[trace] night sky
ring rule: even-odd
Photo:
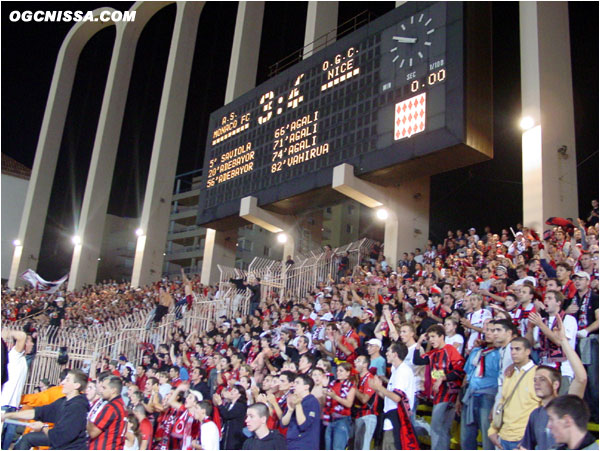
[[[518,2],[495,2],[493,6],[494,148],[496,158],[487,162],[432,177],[430,236],[435,241],[441,240],[447,229],[490,226],[496,229],[516,224],[522,218],[521,154],[521,132],[516,126],[520,111],[520,74]],[[61,43],[73,23],[11,23],[7,17],[12,10],[92,10],[103,5],[126,11],[133,2],[2,2],[2,152],[27,166],[32,167],[54,65]],[[66,122],[44,235],[38,270],[45,278],[59,277],[69,270],[72,247],[69,240],[78,220],[115,33],[111,26],[98,33],[85,47],[80,60]],[[167,56],[175,14],[175,5],[160,10],[144,29],[138,45],[122,129],[108,213],[137,218],[141,212]],[[238,2],[207,2],[200,19],[177,173],[189,172],[202,167],[209,115],[223,104]],[[579,209],[581,217],[588,217],[591,199],[598,199],[598,2],[571,2],[569,6],[578,170]],[[306,2],[266,2],[257,84],[266,80],[270,66],[303,46]],[[377,17],[394,8],[394,2],[340,2],[338,25],[366,10]]]

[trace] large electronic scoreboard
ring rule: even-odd
[[[489,6],[456,2],[408,2],[274,77],[213,113],[210,118],[197,223],[218,228],[219,221],[238,214],[240,199],[249,195],[257,196],[260,206],[276,207],[287,199],[304,197],[305,205],[330,188],[333,167],[345,162],[353,165],[357,175],[384,185],[393,185],[412,175],[429,175],[491,158],[491,79]]]

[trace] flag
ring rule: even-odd
[[[58,280],[49,282],[41,278],[36,272],[31,269],[27,269],[24,273],[20,275],[20,278],[28,282],[38,291],[44,292],[50,294],[55,293],[60,287],[68,278],[68,274],[64,276]]]
[[[425,131],[426,107],[426,93],[421,94],[410,98],[395,105],[395,115],[394,140],[399,140],[404,138],[408,138],[417,133]]]

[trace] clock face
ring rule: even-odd
[[[445,9],[443,4],[438,4],[409,15],[392,27],[382,32],[382,56],[385,62],[383,70],[389,74],[389,81],[394,80],[396,86],[409,83],[426,75],[432,69],[431,64],[440,64],[437,57],[444,54],[445,48]]]

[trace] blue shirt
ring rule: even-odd
[[[490,392],[498,388],[498,378],[500,370],[500,354],[498,349],[488,352],[484,357],[484,372],[483,377],[478,376],[481,354],[479,351],[483,348],[477,347],[472,350],[464,367],[466,378],[475,393],[483,391]]]
[[[180,372],[179,376],[182,381],[187,381],[189,378],[189,374],[186,368],[182,366],[180,368]]]
[[[381,356],[380,356],[370,362],[370,368],[376,368],[376,375],[379,376],[385,376],[386,374],[386,359]]]
[[[540,406],[531,412],[525,432],[520,444],[527,449],[531,450],[554,449],[556,444],[554,438],[547,427],[548,419],[547,413],[544,407]]]
[[[320,450],[320,442],[321,412],[319,401],[314,395],[310,394],[302,399],[301,403],[304,414],[306,418],[305,422],[301,425],[298,424],[295,412],[293,413],[288,427],[286,439],[288,450]]]

